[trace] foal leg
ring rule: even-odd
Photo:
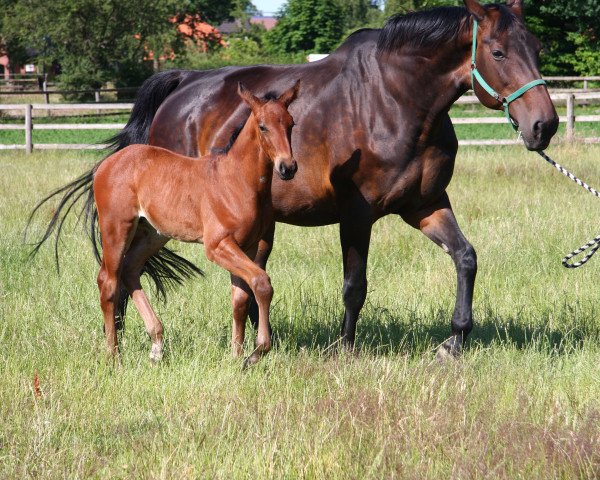
[[[157,234],[146,228],[138,228],[124,259],[122,275],[122,279],[125,286],[144,322],[146,330],[152,341],[152,346],[149,354],[151,362],[156,363],[162,359],[164,342],[163,337],[163,326],[153,309],[142,287],[140,279],[146,261],[157,252],[168,242],[168,238]]]
[[[275,223],[273,223],[266,232],[263,237],[259,242],[257,252],[254,257],[255,263],[264,270],[266,270],[266,265],[272,250],[274,238],[275,227]],[[245,306],[246,315],[249,315],[250,321],[255,329],[257,329],[259,317],[258,310],[258,306],[255,299],[250,292],[250,302]],[[243,308],[243,296],[240,296],[240,303],[235,303],[233,308]],[[269,323],[269,330],[272,336],[272,329]]]
[[[240,357],[243,352],[243,346],[245,335],[245,323],[248,316],[248,310],[251,301],[255,301],[251,290],[245,282],[237,276],[231,275],[232,293],[233,320],[232,327],[232,353],[234,357]],[[258,306],[256,310],[258,314]],[[258,322],[258,318],[255,320]]]
[[[443,198],[435,204],[416,212],[402,215],[403,219],[412,226],[419,229],[429,238],[444,249],[449,254],[455,263],[457,274],[457,287],[455,307],[451,322],[452,336],[445,341],[438,350],[437,358],[442,360],[450,356],[454,357],[459,355],[467,336],[473,328],[472,305],[474,285],[477,269],[477,259],[475,251],[471,244],[466,240],[457,223],[446,193]]]
[[[207,258],[226,269],[233,275],[241,279],[249,286],[257,301],[259,312],[259,318],[257,335],[255,343],[255,349],[251,356],[246,359],[245,365],[250,365],[255,363],[271,349],[271,341],[269,329],[269,309],[273,294],[273,290],[269,277],[266,272],[254,263],[241,249],[232,237],[226,237],[214,246],[208,240],[205,244]]]
[[[135,230],[137,219],[133,218],[129,220],[115,219],[110,219],[110,225],[100,222],[102,237],[103,258],[97,281],[100,294],[100,301],[104,319],[104,327],[108,353],[110,357],[114,357],[118,352],[118,344],[116,330],[116,315],[118,306],[120,285],[119,279],[123,255]]]

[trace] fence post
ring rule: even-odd
[[[583,83],[583,86],[584,90],[588,90],[588,81],[586,78]]]
[[[96,103],[100,103],[100,90],[95,90],[94,94],[95,96],[95,101]],[[101,111],[100,110],[96,110],[96,112],[99,116],[101,113]]]
[[[575,97],[572,93],[567,96],[567,114],[566,135],[568,141],[573,141],[574,137],[575,123]]]
[[[32,106],[32,104],[25,105],[25,149],[27,154],[31,154],[33,149],[32,136],[33,123],[32,120]]]

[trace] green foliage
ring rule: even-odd
[[[544,48],[542,54],[542,72],[546,75],[567,75],[571,74],[588,75],[600,75],[600,59],[598,53],[600,46],[600,24],[597,20],[600,16],[600,3],[596,0],[543,0],[539,2],[530,2],[526,4],[526,20],[530,28],[542,42]]]
[[[205,18],[217,23],[230,16],[231,12],[245,10],[251,3],[247,0],[138,0],[134,2],[125,2],[117,0],[65,0],[54,2],[43,0],[1,0],[0,23],[4,40],[9,45],[11,53],[23,60],[34,58],[41,68],[55,61],[60,63],[63,72],[59,79],[64,87],[70,89],[93,89],[110,82],[120,85],[134,86],[140,84],[151,72],[151,66],[143,61],[150,51],[161,53],[168,44],[177,46],[175,26],[168,20],[176,14],[199,13]],[[29,58],[23,58],[27,47]]]
[[[385,15],[388,16],[398,13],[406,13],[412,11],[441,6],[460,6],[464,5],[463,0],[385,0]]]
[[[344,32],[344,23],[337,4],[328,0],[289,0],[278,14],[279,21],[275,27],[265,35],[266,45],[268,50],[275,53],[304,52],[311,52],[328,53],[338,45]]]
[[[344,24],[344,31],[350,32],[360,28],[370,27],[371,28],[380,28],[384,21],[383,11],[379,8],[381,2],[377,0],[337,0],[339,10],[342,16]]]

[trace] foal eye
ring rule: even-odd
[[[260,131],[264,133],[266,133],[268,130],[264,124],[260,124],[259,127]]]
[[[504,58],[504,55],[502,51],[498,50],[494,50],[493,49],[492,54],[494,58],[494,59],[499,60]]]

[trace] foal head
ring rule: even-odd
[[[464,0],[465,6],[478,26],[476,33],[476,48],[474,65],[484,79],[501,98],[495,98],[486,91],[479,80],[475,80],[474,90],[481,102],[489,108],[502,109],[503,100],[512,119],[521,131],[527,148],[531,150],[540,150],[547,147],[558,126],[558,117],[545,85],[534,81],[541,79],[539,64],[540,43],[527,29],[523,20],[523,0],[506,0],[506,5],[482,5],[476,0]]]
[[[260,146],[265,154],[273,161],[275,170],[282,180],[289,180],[293,178],[297,170],[297,164],[292,154],[291,141],[291,132],[294,125],[293,119],[287,109],[297,96],[299,85],[299,80],[294,86],[284,92],[276,99],[272,100],[260,99],[246,89],[242,83],[238,83],[238,92],[240,96],[250,107],[255,120]]]

